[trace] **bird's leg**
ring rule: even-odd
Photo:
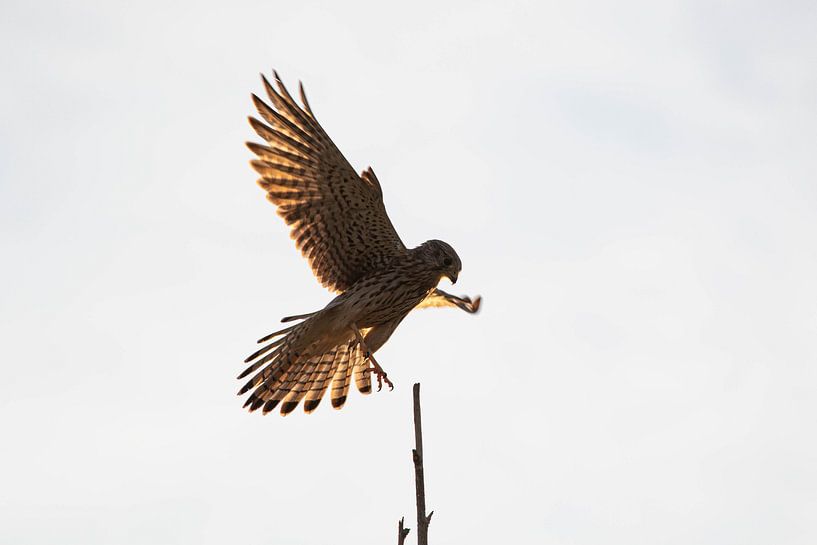
[[[390,390],[394,390],[394,385],[388,378],[386,373],[376,360],[367,346],[359,329],[356,324],[352,324],[352,328],[356,337],[358,343],[361,347],[364,353],[364,358],[371,362],[373,367],[364,369],[364,373],[366,373],[374,371],[377,377],[378,383],[378,391],[381,391],[383,382],[384,382],[389,386]]]

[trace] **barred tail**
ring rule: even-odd
[[[366,371],[369,367],[369,362],[364,358],[361,352],[361,357],[355,361],[354,369],[355,383],[359,392],[363,394],[370,394],[372,391],[372,381],[371,372]]]
[[[366,393],[371,393],[371,376],[361,370],[368,366],[361,349],[354,339],[336,346],[322,354],[312,355],[297,353],[291,349],[309,330],[309,319],[301,323],[266,336],[260,342],[280,337],[259,350],[244,361],[253,363],[237,378],[244,378],[266,364],[264,368],[253,376],[239,391],[239,396],[254,389],[243,406],[252,412],[260,408],[265,415],[281,404],[280,413],[287,416],[303,399],[305,412],[310,413],[317,408],[326,390],[330,388],[330,396],[333,408],[339,409],[345,404],[353,371],[359,391]]]
[[[346,355],[339,362],[335,371],[332,382],[331,395],[330,395],[333,408],[339,409],[343,406],[347,398],[355,358],[362,357],[360,346],[352,341],[347,347]]]

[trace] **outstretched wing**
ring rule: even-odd
[[[457,307],[469,313],[475,313],[479,310],[481,302],[481,296],[476,296],[473,301],[469,296],[458,297],[447,293],[439,289],[434,289],[428,296],[415,307],[415,309],[434,307]]]
[[[248,147],[259,157],[250,163],[261,176],[257,183],[267,192],[267,198],[277,206],[277,212],[291,228],[291,235],[321,284],[333,291],[343,292],[367,273],[383,266],[396,256],[406,251],[385,210],[380,185],[371,168],[358,175],[315,119],[301,86],[299,90],[303,106],[299,106],[288,92],[278,75],[274,72],[277,91],[262,74],[263,83],[272,106],[253,94],[253,101],[263,121],[250,117],[249,121],[256,133],[266,141],[267,145],[248,143]]]

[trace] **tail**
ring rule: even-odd
[[[300,323],[270,334],[258,341],[264,342],[277,338],[247,358],[244,363],[253,363],[238,376],[238,380],[258,371],[239,391],[238,396],[254,389],[243,406],[252,412],[260,408],[265,415],[281,404],[280,413],[287,416],[303,399],[305,412],[310,413],[316,409],[325,393],[329,388],[332,406],[338,410],[345,404],[353,372],[357,388],[366,395],[371,392],[371,374],[363,371],[369,366],[360,347],[355,340],[340,344],[321,354],[300,354],[293,348],[310,330],[309,315],[304,315],[307,319]]]

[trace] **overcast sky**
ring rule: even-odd
[[[817,542],[817,14],[815,2],[375,2],[4,2],[0,8],[0,209],[2,378],[0,382],[0,542],[12,544],[393,544],[400,515],[414,527],[410,384],[422,381],[430,535],[434,545],[518,543],[565,545],[811,544]],[[416,311],[377,355],[397,387],[365,398],[354,391],[341,412],[324,403],[313,415],[248,415],[235,395],[243,359],[282,316],[318,310],[332,297],[316,283],[248,167],[250,92],[261,92],[258,73],[275,67],[291,87],[303,80],[317,117],[355,168],[376,170],[392,220],[408,246],[439,237],[456,247],[464,267],[453,293],[483,294],[484,310],[475,317],[452,309]]]

